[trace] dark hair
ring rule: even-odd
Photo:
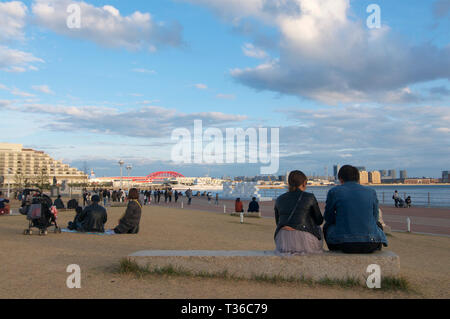
[[[98,195],[94,195],[93,197],[92,195],[92,199],[91,197],[92,202],[98,202],[96,203],[100,202],[100,197]]]
[[[341,167],[338,174],[338,178],[343,180],[345,182],[359,182],[360,178],[359,170],[355,167],[350,165],[345,165]]]
[[[81,214],[83,210],[82,207],[78,206],[77,206],[75,210],[76,210],[76,214]]]
[[[136,200],[139,199],[139,191],[135,188],[131,188],[129,191],[128,195],[128,199],[132,200]]]
[[[237,197],[236,202],[239,202],[240,200],[240,198],[238,198]]]
[[[0,195],[3,195],[2,191],[0,191]]]
[[[256,201],[256,197],[253,197],[252,200],[255,201]]]
[[[291,172],[290,173],[288,179],[289,191],[294,191],[296,190],[307,181],[307,177],[306,176],[302,171],[296,170]]]

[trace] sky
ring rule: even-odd
[[[331,174],[333,164],[352,164],[370,169],[407,169],[409,176],[440,176],[442,170],[450,170],[450,0],[370,0],[160,0],[106,1],[31,0],[27,1],[0,1],[0,142],[16,143],[45,152],[76,167],[93,169],[97,176],[119,175],[119,158],[133,166],[132,175],[141,176],[162,170],[174,170],[186,176],[251,176],[260,174],[260,163],[182,163],[173,161],[172,151],[178,141],[172,139],[173,130],[185,128],[193,133],[194,120],[202,120],[203,128],[218,128],[224,132],[228,128],[279,128],[279,167],[275,175],[284,175],[288,170],[299,169],[310,175]],[[368,22],[375,11],[367,10],[372,3],[380,9],[380,24],[374,28]],[[74,4],[80,9],[79,20],[68,7]]]

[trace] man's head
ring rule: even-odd
[[[253,197],[252,200],[255,201],[256,201],[256,197]]]
[[[97,195],[93,195],[91,199],[93,203],[99,203],[100,201],[100,197]]]
[[[350,165],[345,165],[340,168],[340,169],[338,173],[338,177],[341,183],[343,184],[346,182],[359,182],[360,178],[359,170],[355,167]]]

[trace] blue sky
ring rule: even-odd
[[[192,128],[194,119],[202,119],[207,127],[280,127],[280,175],[293,168],[320,175],[335,163],[363,165],[371,169],[407,169],[412,176],[439,176],[441,170],[450,169],[450,84],[450,1],[274,0],[214,0],[93,1],[35,0],[30,1],[0,1],[0,109],[2,116],[1,141],[21,144],[42,150],[79,168],[86,164],[100,176],[117,174],[119,157],[134,165],[133,175],[144,175],[160,169],[174,169],[187,176],[198,175],[253,175],[258,174],[258,167],[250,164],[220,165],[183,165],[171,162],[171,131],[181,127]],[[72,30],[66,27],[67,7],[71,2],[81,6],[81,30]],[[381,29],[368,29],[366,6],[377,3],[381,10]]]

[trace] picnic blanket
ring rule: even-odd
[[[81,232],[74,230],[70,230],[66,228],[60,230],[65,233],[76,233],[90,235],[102,235],[106,236],[111,235],[116,235],[116,233],[112,230],[107,230],[103,233],[95,232]]]

